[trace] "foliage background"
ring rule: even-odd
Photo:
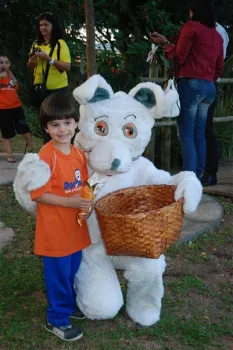
[[[100,73],[114,76],[123,70],[133,79],[142,76],[148,76],[148,64],[146,58],[151,46],[149,38],[149,33],[155,30],[168,36],[170,40],[174,40],[181,25],[188,19],[189,0],[179,0],[175,1],[169,0],[114,0],[110,1],[104,0],[94,0],[95,9],[96,41],[102,44],[104,51],[98,56]],[[35,38],[35,28],[38,15],[42,12],[49,11],[55,14],[62,27],[66,29],[66,40],[69,46],[74,64],[74,58],[85,54],[85,37],[83,27],[85,30],[84,0],[6,0],[1,2],[6,7],[0,7],[0,47],[7,50],[12,60],[15,73],[26,91],[31,82],[32,76],[26,66],[29,50]],[[227,28],[230,38],[233,39],[233,0],[216,0],[216,8],[219,22]],[[72,70],[71,81],[79,79],[77,70]],[[228,58],[233,54],[233,44],[231,39],[228,51]],[[121,62],[116,62],[116,50],[121,53]],[[105,47],[109,41],[110,51]]]
[[[106,78],[115,91],[120,90],[127,91],[139,82],[139,76],[149,77],[149,65],[146,61],[148,53],[151,49],[151,43],[149,39],[149,33],[155,30],[167,36],[169,40],[174,41],[180,27],[188,18],[189,0],[114,0],[110,1],[104,0],[94,0],[95,9],[96,41],[102,46],[103,50],[97,52],[97,60],[98,72]],[[84,0],[0,0],[0,51],[7,52],[12,61],[12,68],[20,83],[20,93],[26,107],[29,120],[34,132],[40,134],[37,120],[34,116],[35,112],[30,106],[28,98],[32,84],[32,72],[28,71],[26,64],[30,48],[35,39],[37,17],[42,12],[49,11],[55,14],[60,24],[66,31],[66,40],[70,48],[72,59],[72,67],[69,78],[71,92],[86,76],[80,73],[80,67],[75,57],[85,57],[85,9]],[[230,42],[227,53],[227,60],[223,77],[233,77],[233,0],[216,0],[215,3],[218,22],[225,26],[229,34]],[[233,154],[232,145],[233,123],[218,123],[217,130],[224,153],[229,155]],[[232,115],[233,106],[230,97],[232,93],[232,88],[222,86],[221,98],[222,102],[218,107],[217,116],[223,116]],[[179,148],[175,130],[174,133],[174,147],[172,151],[176,155]],[[160,66],[159,75],[163,76],[164,61],[159,60]]]

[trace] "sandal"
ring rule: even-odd
[[[6,161],[10,163],[15,163],[16,161],[15,157],[13,156],[8,156],[7,158],[6,156]]]

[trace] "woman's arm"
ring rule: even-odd
[[[150,37],[152,41],[156,43],[164,49],[164,51],[169,59],[171,60],[174,58],[175,54],[175,46],[171,43],[168,41],[166,37],[156,32],[152,33],[150,33]]]
[[[169,59],[173,59],[175,55],[177,56],[179,64],[179,66],[183,65],[187,58],[191,48],[192,47],[195,34],[195,32],[193,28],[189,22],[185,23],[187,24],[184,24],[179,33],[179,35],[175,46],[168,41],[166,37],[156,32],[151,34],[150,36],[152,40],[153,41],[157,43],[163,47],[165,53]]]
[[[67,72],[69,71],[71,67],[71,63],[66,62],[62,61],[59,61],[54,59],[45,53],[46,52],[40,51],[42,52],[36,52],[36,57],[38,57],[45,61],[46,62],[53,62],[53,64],[58,70],[67,71]]]
[[[29,57],[29,59],[27,63],[28,68],[33,69],[36,67],[37,59],[36,55],[32,55],[34,56]]]
[[[62,61],[54,60],[54,64],[53,65],[59,70],[66,71],[66,72],[70,71],[71,67],[71,63],[69,63]]]

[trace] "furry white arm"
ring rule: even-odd
[[[171,175],[166,171],[162,170],[156,168],[153,163],[146,158],[142,157],[141,156],[141,161],[139,165],[140,167],[138,170],[138,174],[143,182],[142,184],[147,185],[156,184],[154,185],[164,184],[168,184],[171,179]]]
[[[37,203],[32,201],[30,195],[31,191],[41,187],[47,183],[51,175],[51,172],[48,164],[43,161],[39,158],[38,154],[33,153],[29,153],[24,156],[23,160],[19,164],[13,186],[16,198],[21,206],[28,211],[35,215],[37,207]]]
[[[169,184],[177,186],[177,188],[175,192],[175,200],[177,200],[183,197],[184,199],[184,204],[183,209],[185,213],[190,213],[195,211],[201,199],[202,195],[202,186],[200,182],[197,178],[194,172],[188,171],[184,171],[172,176],[171,180]]]

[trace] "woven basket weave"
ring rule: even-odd
[[[158,258],[172,243],[178,239],[180,234],[183,223],[183,210],[181,202],[175,202],[174,198],[175,186],[163,185],[151,185],[147,186],[131,187],[113,192],[103,197],[97,201],[95,207],[106,249],[108,255],[115,255],[134,256],[152,258]]]

